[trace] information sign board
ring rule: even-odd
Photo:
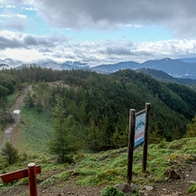
[[[143,156],[142,167],[142,171],[146,172],[147,162],[148,142],[149,123],[149,119],[150,103],[146,103],[145,108],[145,109],[137,113],[135,113],[135,109],[130,109],[129,114],[129,126],[128,145],[128,159],[127,178],[127,182],[130,184],[132,180],[133,160],[133,152],[135,148],[141,144],[143,144]]]
[[[146,110],[144,110],[142,111],[138,112],[140,113],[136,113],[136,119],[135,128],[135,132],[134,147],[136,147],[144,142],[145,138],[145,134],[146,118]]]

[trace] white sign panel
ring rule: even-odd
[[[20,110],[14,110],[13,113],[16,114],[20,114]]]
[[[145,138],[145,134],[146,118],[146,111],[143,112],[138,115],[136,115],[135,133],[134,146],[135,147],[136,147],[142,143],[143,143]]]

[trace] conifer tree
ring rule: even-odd
[[[54,128],[53,137],[50,142],[49,145],[49,149],[51,153],[57,155],[58,160],[63,163],[68,162],[72,162],[73,160],[73,156],[78,149],[79,147],[78,141],[76,137],[74,135],[73,129],[75,128],[73,123],[69,123],[73,120],[72,119],[71,117],[66,115],[66,111],[63,107],[63,104],[60,102],[59,101],[55,109],[54,116],[55,114]]]
[[[187,126],[187,130],[186,137],[196,137],[196,114],[192,120],[192,123],[188,124]]]
[[[25,101],[25,105],[28,107],[33,107],[34,105],[34,101],[33,97],[29,91],[28,91]]]
[[[18,150],[12,146],[13,145],[8,142],[6,142],[5,146],[2,150],[1,155],[6,159],[9,164],[13,164],[17,162],[18,158]]]

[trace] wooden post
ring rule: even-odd
[[[36,174],[36,164],[34,163],[29,163],[28,166],[28,172],[29,182],[30,196],[37,196],[37,189]]]
[[[128,164],[127,179],[127,183],[131,184],[130,183],[132,180],[132,175],[133,159],[134,144],[135,130],[135,109],[131,109],[129,113],[129,127],[128,144]]]
[[[36,167],[35,163],[29,163],[28,166],[28,168],[4,174],[1,174],[0,176],[2,179],[4,183],[8,183],[14,181],[14,180],[18,180],[22,178],[29,177],[29,184],[30,192],[30,196],[37,196],[37,189],[36,174],[42,173],[41,172],[41,166],[37,165]]]
[[[149,121],[149,115],[150,107],[150,103],[146,103],[146,122],[145,131],[144,140],[143,151],[143,155],[142,170],[144,172],[146,172],[147,162],[148,145],[148,137]]]

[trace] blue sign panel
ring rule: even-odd
[[[144,142],[145,137],[145,133],[146,119],[146,110],[145,110],[141,112],[140,112],[137,114],[136,115],[135,133],[134,143],[134,147],[136,147]]]

